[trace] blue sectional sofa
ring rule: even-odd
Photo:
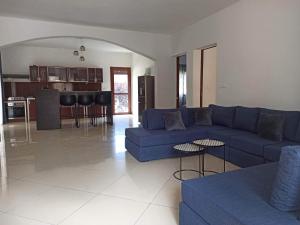
[[[180,205],[180,225],[300,225],[299,219],[300,211],[290,212],[283,212],[273,207],[268,203],[270,198],[273,183],[277,170],[277,163],[270,163],[223,174],[220,174],[199,179],[190,180],[182,182],[182,201]]]
[[[282,146],[300,145],[300,112],[272,110],[260,108],[248,108],[239,106],[235,107],[226,107],[211,105],[212,113],[213,126],[196,126],[194,119],[195,108],[180,108],[184,123],[187,129],[179,131],[168,131],[164,129],[164,113],[174,111],[178,109],[149,109],[144,112],[143,117],[142,127],[136,128],[128,128],[125,132],[126,136],[125,143],[126,148],[138,161],[147,161],[173,157],[177,157],[180,153],[173,150],[173,146],[177,144],[189,142],[201,138],[212,138],[224,141],[226,145],[226,160],[231,162],[241,167],[247,167],[262,164],[266,162],[275,162],[279,160]],[[262,138],[257,135],[257,123],[260,112],[268,112],[282,114],[285,118],[285,123],[283,135],[284,139],[281,143]],[[223,157],[223,153],[221,149],[209,152],[218,157]]]
[[[224,141],[226,145],[226,160],[242,167],[251,167],[235,171],[182,182],[182,201],[180,205],[180,225],[300,225],[300,211],[290,212],[282,212],[273,207],[269,203],[273,182],[276,174],[282,147],[293,145],[300,145],[300,112],[294,112],[271,110],[259,108],[231,107],[223,107],[211,105],[213,126],[194,126],[194,113],[196,109],[188,108],[180,109],[187,130],[179,131],[165,131],[164,126],[164,114],[175,109],[165,110],[150,109],[144,112],[142,128],[130,128],[126,130],[126,148],[138,161],[146,161],[179,156],[179,153],[173,150],[173,146],[180,143],[190,142],[199,138],[213,138]],[[283,134],[283,141],[277,142],[262,138],[257,135],[257,125],[260,112],[269,112],[283,115],[285,119]],[[223,157],[221,150],[215,150],[209,153],[219,157]]]

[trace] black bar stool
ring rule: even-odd
[[[102,91],[98,93],[97,93],[95,97],[95,105],[99,105],[100,107],[100,116],[105,118],[107,123],[112,124],[113,122],[112,112],[111,110],[112,98],[111,91]]]
[[[103,93],[104,92],[99,92],[101,93],[97,93],[95,97],[95,105],[101,106],[100,107],[100,117],[106,117],[106,106],[105,97]],[[97,122],[97,117],[96,120]]]
[[[78,95],[78,97],[77,102],[79,107],[83,107],[83,117],[86,118],[91,118],[91,124],[94,125],[94,114],[93,111],[91,116],[89,112],[89,107],[92,111],[92,106],[94,102],[94,98],[93,95],[89,94],[81,94],[83,95]]]
[[[71,110],[72,116],[75,120],[75,123],[76,127],[79,127],[78,118],[76,102],[77,102],[76,100],[76,96],[74,95],[61,95],[60,98],[60,105],[63,107],[71,107]]]

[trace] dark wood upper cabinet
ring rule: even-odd
[[[99,83],[103,82],[103,69],[101,68],[88,68],[88,82],[91,83]]]
[[[104,82],[103,81],[103,69],[101,68],[97,68],[95,69],[96,73],[96,80],[94,80],[98,83]]]
[[[88,68],[88,82],[90,83],[94,83],[96,80],[96,69],[94,68]]]
[[[67,68],[69,67],[47,66],[38,66],[34,65],[29,67],[30,73],[30,81],[35,82],[43,82],[47,83],[48,82],[52,83],[65,82],[73,82],[94,83],[99,83],[103,82],[103,69],[101,68],[93,68],[77,67]]]
[[[78,75],[78,69],[76,68],[69,68],[68,79],[69,82],[75,82],[76,80],[74,79],[77,79]]]
[[[38,66],[33,65],[35,66],[31,66],[29,67],[30,73],[30,81],[34,82],[38,82],[39,80],[39,70]]]
[[[78,76],[76,80],[76,81],[87,82],[88,80],[88,72],[87,68],[78,68]]]
[[[47,82],[48,67],[46,66],[39,66],[38,69],[39,72],[38,73],[39,78],[38,78],[40,82]]]
[[[54,67],[50,66],[52,67],[48,67],[48,82],[67,82],[67,77],[68,71],[66,67]]]

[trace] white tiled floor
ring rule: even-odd
[[[115,125],[112,127],[102,124],[97,127],[82,126],[78,129],[73,127],[71,121],[65,121],[62,130],[42,131],[37,131],[33,122],[28,133],[23,123],[10,124],[0,128],[1,135],[0,156],[1,168],[0,225],[44,225],[48,224],[63,225],[97,225],[101,224],[110,225],[161,225],[173,225],[178,224],[178,205],[180,201],[180,182],[174,179],[172,174],[178,167],[178,159],[170,159],[141,163],[135,160],[124,148],[124,128],[134,126],[130,116],[120,116],[115,118]],[[223,161],[208,155],[205,163],[212,169],[221,170]],[[184,158],[184,166],[197,168],[198,163],[197,157]],[[238,168],[228,163],[227,170],[237,169]]]

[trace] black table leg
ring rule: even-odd
[[[202,173],[201,170],[201,155],[199,151],[199,167],[198,168],[199,172],[199,176],[200,178],[202,174],[200,173]]]
[[[226,148],[225,150],[225,145],[223,146],[224,160],[224,166],[223,171],[226,172],[226,150],[225,152]]]
[[[180,157],[180,180],[182,180],[182,157]]]
[[[79,108],[76,104],[75,107],[75,124],[77,128],[79,128],[79,124],[78,115],[78,108]]]
[[[205,162],[205,153],[204,151],[202,155],[201,153],[202,157],[202,171],[204,177],[205,175],[205,164],[204,166]]]

